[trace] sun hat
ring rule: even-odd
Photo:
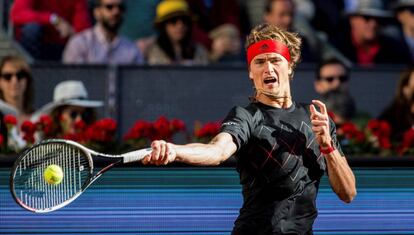
[[[364,16],[368,16],[382,18],[387,18],[392,16],[391,12],[386,10],[384,5],[382,1],[378,0],[358,0],[358,1],[355,7],[346,11],[345,14],[349,16],[357,16],[355,15]]]
[[[55,86],[53,96],[53,101],[45,105],[38,111],[38,115],[43,114],[49,114],[55,109],[59,107],[67,105],[84,107],[88,108],[92,108],[99,107],[103,105],[103,101],[89,100],[88,97],[88,93],[83,83],[84,82],[73,80],[69,80],[61,82]]]
[[[163,0],[157,5],[156,9],[156,13],[155,24],[157,25],[175,17],[182,16],[191,18],[191,15],[189,7],[186,1],[184,0]]]

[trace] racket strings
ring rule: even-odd
[[[90,165],[87,156],[80,150],[69,145],[59,144],[49,144],[45,145],[41,145],[33,149],[26,154],[23,159],[17,167],[14,180],[14,186],[15,194],[25,206],[38,210],[47,210],[63,203],[73,197],[82,190],[83,185],[90,176]],[[63,178],[60,184],[54,185],[47,183],[43,174],[47,167],[53,164],[60,166],[63,172]]]

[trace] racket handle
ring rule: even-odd
[[[147,149],[142,149],[126,153],[122,154],[123,158],[123,163],[127,163],[132,162],[139,161],[145,157],[147,155],[152,152],[152,148],[145,148]]]

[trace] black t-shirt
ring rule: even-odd
[[[238,170],[242,187],[244,202],[234,226],[233,234],[311,234],[313,223],[317,216],[317,212],[315,202],[320,180],[326,169],[325,159],[319,150],[319,146],[314,137],[311,127],[309,106],[295,103],[288,109],[275,108],[261,103],[251,103],[246,108],[234,107],[223,122],[221,131],[231,134],[237,147],[236,157]],[[336,129],[334,123],[330,120],[331,135],[336,148],[343,154],[336,141]]]

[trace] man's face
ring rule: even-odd
[[[373,41],[377,39],[378,31],[379,28],[378,19],[374,17],[366,16],[351,16],[350,21],[351,28],[354,36],[358,41],[367,42]]]
[[[263,53],[265,54],[260,54],[253,58],[249,67],[250,68],[249,75],[250,79],[252,79],[254,86],[257,90],[261,89],[267,92],[273,93],[277,96],[285,96],[290,95],[290,75],[292,71],[288,62],[283,56],[277,53]]]
[[[122,0],[102,0],[101,5],[96,8],[95,7],[94,13],[96,20],[100,23],[107,29],[111,31],[116,32],[122,23],[123,19],[123,15],[125,8]]]
[[[322,67],[319,73],[319,79],[318,77],[316,81],[315,79],[314,85],[315,89],[318,94],[324,94],[328,92],[329,91],[340,89],[346,91],[348,88],[348,77],[346,69],[340,64],[327,64]]]
[[[291,0],[277,0],[272,3],[270,12],[265,14],[264,17],[264,21],[267,23],[273,24],[285,30],[289,30],[291,28],[293,20],[294,12],[294,6]]]

